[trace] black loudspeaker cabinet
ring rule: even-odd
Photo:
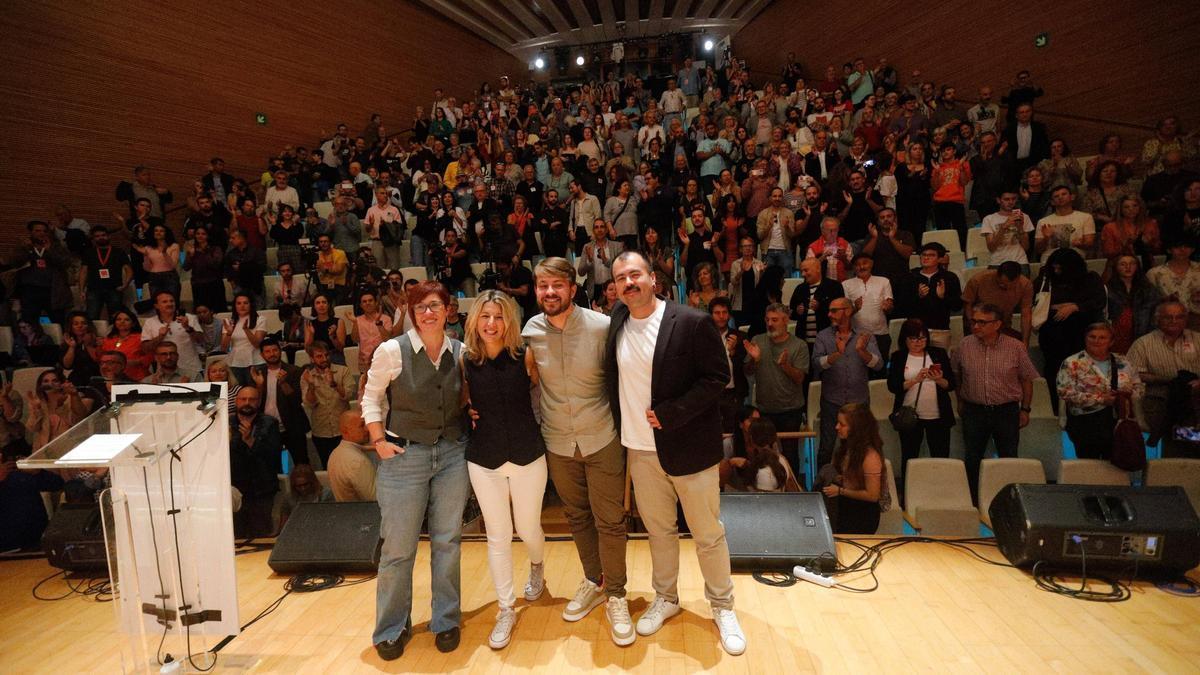
[[[42,545],[50,565],[58,569],[74,572],[107,572],[107,558],[100,506],[95,503],[82,504],[62,504],[48,523],[42,537]]]
[[[323,503],[301,503],[294,510],[277,538],[268,562],[271,569],[280,574],[310,573],[315,574],[347,573],[354,574],[369,574],[377,571],[380,555],[380,511],[377,502],[327,502]]]
[[[761,571],[791,571],[794,566],[801,565],[829,572],[836,568],[837,560],[831,525],[821,493],[748,493],[726,492],[721,494],[721,516],[724,526],[733,570],[742,572]]]
[[[1041,561],[1053,568],[1076,570],[1085,562],[1088,570],[1133,571],[1150,575],[1182,574],[1200,564],[1200,521],[1183,488],[1175,486],[1154,487],[1009,484],[998,493],[988,509],[999,549],[1011,563],[1019,567],[1027,567]]]

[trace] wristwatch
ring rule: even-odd
[[[1027,406],[1021,406],[1020,409],[1021,412],[1030,413],[1032,409],[1031,407]]]

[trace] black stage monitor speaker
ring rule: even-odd
[[[368,574],[376,572],[380,558],[380,511],[377,502],[328,502],[324,503],[301,503],[294,510],[277,538],[267,564],[278,574],[311,573],[361,573]]]
[[[835,568],[837,561],[832,531],[822,495],[818,493],[747,493],[727,492],[721,494],[721,518],[724,525],[732,566],[735,571],[791,571],[796,564],[829,572]]]
[[[1085,560],[1088,570],[1133,571],[1135,564],[1139,574],[1181,574],[1200,564],[1200,522],[1182,487],[1153,487],[1010,484],[998,493],[988,509],[1000,551],[1014,566],[1025,567],[1041,561],[1054,568],[1079,569]]]
[[[107,573],[107,558],[99,505],[93,502],[86,504],[62,504],[50,520],[42,536],[42,545],[50,565],[58,569],[75,572],[88,572],[101,571]]]

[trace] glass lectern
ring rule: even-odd
[[[212,660],[213,637],[236,635],[239,631],[235,569],[229,453],[228,409],[224,382],[164,385],[127,384],[112,386],[114,400],[17,465],[22,468],[52,470],[86,468],[108,469],[112,487],[101,494],[101,509],[117,625],[128,638],[122,642],[122,667],[125,672],[157,672],[159,661],[169,651],[178,662],[192,655],[196,666],[204,669]]]

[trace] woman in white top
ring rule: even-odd
[[[908,319],[900,326],[899,349],[889,361],[888,389],[895,394],[893,415],[904,406],[915,408],[917,419],[916,425],[909,429],[897,428],[901,443],[902,461],[901,476],[908,460],[919,456],[923,439],[928,441],[931,457],[949,457],[950,428],[956,423],[949,395],[956,385],[947,351],[929,344],[929,332],[920,319]]]
[[[241,384],[250,383],[249,367],[257,365],[266,363],[257,349],[267,333],[254,307],[252,298],[248,294],[240,293],[235,296],[233,318],[224,320],[221,341],[221,348],[229,353],[228,368]]]

